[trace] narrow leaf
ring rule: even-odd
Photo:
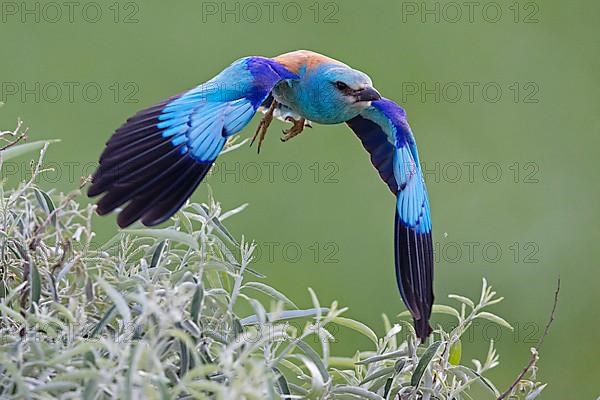
[[[103,317],[94,328],[91,332],[90,334],[90,338],[92,338],[105,327],[109,320],[111,319],[113,315],[116,310],[116,305],[112,305],[108,310]]]
[[[279,393],[285,396],[287,396],[291,395],[289,385],[285,377],[278,368],[274,368],[272,369],[275,374],[276,378],[277,378],[276,383]]]
[[[459,312],[455,309],[449,306],[445,305],[436,304],[432,306],[432,313],[443,314],[445,314],[453,316],[457,318],[459,320],[460,316]],[[410,311],[407,310],[402,312],[398,314],[398,317],[407,317],[411,316]]]
[[[514,329],[507,321],[500,317],[494,314],[487,312],[481,312],[477,314],[477,317],[485,319],[494,322],[499,325],[503,326],[512,331],[514,331]]]
[[[428,366],[434,357],[438,350],[442,342],[441,341],[437,341],[430,345],[422,356],[411,378],[411,385],[417,388],[420,383],[421,379],[425,372]]]
[[[0,156],[3,161],[7,161],[18,157],[28,153],[40,150],[46,145],[52,143],[59,142],[59,140],[48,140],[44,141],[37,141],[14,146],[0,152]]]
[[[159,263],[161,258],[162,252],[165,246],[166,242],[164,240],[160,242],[159,242],[154,250],[150,264],[149,268],[156,268]]]
[[[391,374],[395,371],[395,367],[393,365],[392,367],[388,367],[382,368],[376,371],[369,375],[363,380],[358,384],[361,385],[361,386],[375,379]]]
[[[262,283],[258,282],[248,282],[241,288],[250,288],[261,292],[277,300],[292,306],[297,309],[298,307],[286,296],[272,287]]]
[[[356,331],[362,334],[368,338],[376,345],[378,344],[378,338],[376,334],[366,325],[362,323],[349,318],[340,317],[336,317],[331,320],[337,324],[351,329]]]
[[[204,292],[202,285],[198,284],[195,291],[192,299],[190,311],[191,317],[194,322],[197,322],[198,320],[202,303]]]
[[[54,203],[53,203],[48,194],[36,188],[34,188],[34,192],[37,200],[40,205],[44,210],[47,215],[50,215],[55,209]],[[53,216],[52,220],[52,224],[55,224],[56,216]]]
[[[163,229],[128,229],[124,230],[124,232],[135,235],[145,237],[151,237],[159,239],[168,240],[184,244],[193,249],[198,250],[199,248],[197,240],[191,235],[171,228],[167,228]]]
[[[364,360],[360,361],[355,364],[359,365],[366,365],[375,362],[383,360],[390,359],[398,358],[407,354],[407,350],[400,350],[392,352],[383,354],[370,357]]]
[[[449,353],[449,363],[453,365],[459,365],[460,363],[461,358],[462,354],[462,343],[460,339],[460,337],[458,340],[451,345]]]
[[[475,305],[473,301],[466,297],[458,295],[453,294],[449,294],[451,295],[448,295],[448,298],[454,299],[462,303],[466,304],[472,308],[472,309],[475,308]]]
[[[294,342],[306,355],[317,367],[322,377],[324,382],[329,382],[329,375],[325,366],[319,355],[315,351],[312,347],[302,340],[298,340]]]
[[[365,389],[357,387],[342,385],[337,385],[332,391],[333,393],[338,394],[351,394],[357,396],[362,399],[375,400],[384,400],[384,398],[377,394],[369,391]]]
[[[39,304],[41,293],[41,280],[40,276],[39,271],[35,263],[32,262],[31,265],[30,275],[31,291],[31,306],[33,311],[33,304]]]
[[[129,327],[130,326],[131,316],[131,312],[127,302],[125,299],[118,291],[102,278],[98,278],[98,282],[99,284],[114,303],[118,311],[123,318],[124,326]]]
[[[444,305],[437,304],[432,306],[432,313],[443,314],[445,314],[453,316],[460,320],[460,315],[458,311],[452,307],[445,305]]]
[[[330,310],[327,308],[322,308],[320,309],[294,310],[286,311],[279,313],[271,313],[267,314],[267,317],[270,322],[274,322],[284,320],[307,317],[316,317],[317,315],[321,315],[328,312]],[[241,319],[240,323],[245,326],[250,325],[254,325],[260,322],[256,315],[252,315]]]

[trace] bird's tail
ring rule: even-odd
[[[413,228],[406,226],[401,219],[396,208],[395,221],[395,262],[397,283],[403,300],[412,315],[417,336],[423,341],[431,334],[432,330],[429,320],[434,299],[433,290],[433,272],[434,266],[433,249],[431,232],[425,233],[420,233]]]

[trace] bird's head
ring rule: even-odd
[[[371,78],[363,72],[356,70],[342,64],[324,65],[316,76],[319,81],[315,92],[313,92],[313,100],[316,104],[319,111],[321,121],[315,120],[317,122],[334,124],[344,122],[353,118],[362,112],[365,108],[369,107],[372,101],[381,99],[381,95],[373,86]]]

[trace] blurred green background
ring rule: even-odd
[[[0,128],[11,129],[20,116],[30,128],[30,140],[59,137],[63,143],[51,146],[47,161],[57,172],[47,173],[41,187],[70,191],[78,185],[80,175],[90,174],[106,140],[118,125],[137,110],[209,79],[233,60],[246,55],[272,55],[303,48],[325,53],[369,74],[380,91],[406,108],[417,139],[431,198],[437,254],[436,301],[449,305],[448,293],[478,296],[483,276],[507,299],[494,309],[516,327],[514,333],[481,323],[463,344],[463,356],[467,359],[484,355],[489,337],[496,339],[502,365],[489,375],[501,387],[507,386],[526,363],[548,317],[558,275],[563,285],[556,321],[542,351],[539,379],[550,383],[542,399],[595,398],[600,392],[596,387],[600,349],[595,343],[598,329],[598,245],[599,189],[596,159],[600,124],[598,93],[600,58],[599,3],[594,1],[474,2],[471,9],[462,3],[365,1],[248,3],[157,0],[122,2],[75,2],[71,9],[63,3],[2,1],[0,78],[1,92]],[[268,276],[267,282],[287,293],[299,305],[310,306],[307,286],[315,289],[324,304],[336,299],[351,310],[347,314],[382,330],[381,313],[393,316],[404,309],[394,281],[392,235],[394,199],[373,168],[360,144],[346,126],[317,126],[284,145],[278,138],[282,123],[274,122],[260,155],[247,147],[222,157],[213,176],[192,197],[205,202],[209,185],[226,210],[247,202],[250,208],[229,222],[232,232],[257,241],[261,253],[256,268]],[[368,341],[340,329],[333,352],[351,356],[357,347],[368,348]],[[116,233],[115,217],[97,218],[98,244]],[[4,178],[12,182],[27,175],[27,159],[4,167]],[[241,134],[252,135],[257,118]],[[433,321],[448,325],[450,320],[435,315]]]

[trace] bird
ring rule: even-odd
[[[154,226],[165,222],[179,210],[206,176],[228,139],[240,132],[258,111],[263,114],[250,144],[258,140],[258,153],[273,118],[290,123],[291,127],[283,132],[282,141],[287,142],[315,123],[324,125],[347,124],[369,154],[371,162],[396,199],[394,211],[394,253],[396,280],[401,297],[412,317],[416,335],[422,343],[433,332],[429,323],[434,299],[433,286],[434,264],[430,205],[415,140],[404,109],[392,100],[382,97],[368,75],[330,57],[308,50],[297,50],[274,57],[251,56],[240,58],[210,80],[137,113],[118,128],[106,143],[88,190],[89,197],[103,196],[97,201],[97,213],[102,216],[120,208],[117,223],[122,229],[139,220],[146,226]]]

